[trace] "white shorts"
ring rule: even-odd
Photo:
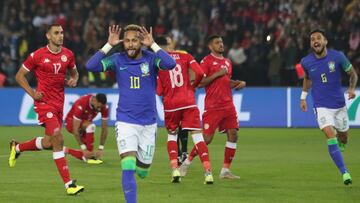
[[[322,107],[316,108],[314,109],[317,121],[320,129],[322,129],[327,126],[334,126],[338,132],[346,132],[349,128],[349,120],[346,106],[343,107],[338,109],[331,109]]]
[[[141,162],[145,164],[151,164],[154,156],[155,150],[155,142],[156,138],[157,124],[147,125],[140,125],[122,122],[116,122],[115,125],[116,137],[116,141],[118,149],[120,155],[124,153],[133,151],[136,152],[137,159]]]

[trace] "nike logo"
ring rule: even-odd
[[[128,68],[126,67],[120,67],[119,69],[120,71],[125,70]]]
[[[314,69],[310,69],[311,72],[316,70],[316,68],[312,68]]]

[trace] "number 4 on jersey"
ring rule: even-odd
[[[179,87],[183,86],[184,82],[184,79],[182,73],[182,69],[180,65],[178,64],[175,65],[177,66],[173,69],[169,71],[169,73],[171,81],[172,88]]]

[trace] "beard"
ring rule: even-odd
[[[325,46],[323,46],[319,48],[312,48],[313,51],[318,55],[322,55],[325,49]]]

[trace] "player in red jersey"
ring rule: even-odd
[[[167,149],[172,169],[172,182],[175,183],[180,182],[181,176],[178,166],[178,162],[177,158],[178,154],[177,137],[177,129],[181,122],[182,129],[189,130],[194,142],[205,170],[205,184],[212,184],[213,180],[207,147],[201,131],[200,116],[199,110],[196,104],[194,94],[195,88],[201,80],[204,74],[199,65],[190,54],[183,52],[171,50],[170,46],[171,38],[160,37],[155,41],[176,60],[176,67],[172,70],[160,70],[158,77],[158,93],[162,95],[163,99],[165,115],[165,123],[168,133]],[[195,79],[192,85],[190,81],[189,70],[190,68],[195,74]]]
[[[232,69],[232,65],[231,61],[223,56],[224,49],[224,45],[221,37],[217,35],[213,35],[208,38],[208,48],[210,49],[211,53],[202,60],[201,67],[207,76],[201,82],[200,86],[205,86],[206,95],[205,100],[205,109],[202,118],[204,139],[208,145],[211,142],[216,129],[219,128],[219,132],[227,133],[227,140],[225,148],[225,152],[223,166],[220,173],[220,178],[239,179],[240,177],[233,174],[229,169],[231,163],[235,154],[236,148],[238,124],[237,114],[233,102],[231,88],[240,89],[242,88],[247,84],[243,81],[235,80],[231,80]],[[180,168],[181,172],[185,175],[193,157],[197,154],[197,149],[193,148],[191,152]]]
[[[64,88],[65,84],[71,87],[75,87],[78,80],[78,74],[75,63],[74,54],[68,49],[62,46],[64,37],[63,28],[57,24],[49,25],[46,35],[48,41],[48,45],[37,50],[30,54],[16,74],[16,80],[19,84],[34,100],[34,108],[38,116],[39,124],[45,127],[45,137],[37,137],[31,140],[21,143],[12,140],[10,144],[11,148],[9,160],[9,166],[14,167],[17,159],[22,151],[35,151],[45,149],[52,149],[55,163],[65,185],[67,194],[74,195],[84,190],[84,187],[76,185],[75,181],[71,180],[63,149],[63,137],[61,131],[62,120],[63,116],[64,94]],[[34,71],[38,84],[35,91],[29,85],[25,76],[31,71]],[[68,70],[70,73],[70,78],[66,80],[66,74]]]
[[[108,132],[108,116],[109,112],[107,104],[107,99],[105,94],[100,93],[95,95],[90,94],[80,97],[73,105],[71,109],[66,116],[65,124],[67,131],[73,134],[81,149],[82,150],[77,150],[69,148],[65,148],[64,152],[73,156],[78,159],[82,160],[90,164],[101,164],[102,162],[99,158],[103,155],[103,151]],[[101,112],[102,122],[102,128],[100,140],[100,143],[95,153],[93,150],[94,140],[94,136],[96,125],[92,122],[99,112]]]

